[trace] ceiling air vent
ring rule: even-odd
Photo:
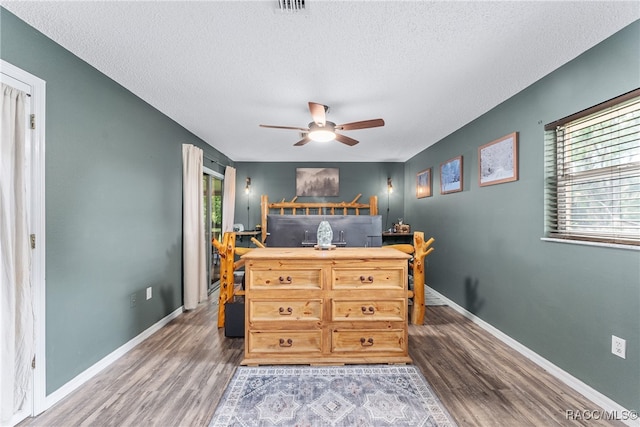
[[[293,12],[300,11],[305,11],[305,0],[278,0],[279,8],[282,11],[289,11]]]

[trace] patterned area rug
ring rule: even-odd
[[[454,422],[442,405],[417,367],[409,365],[358,365],[324,367],[292,366],[238,367],[225,392],[214,414],[210,427],[234,426],[307,426],[311,427],[328,426],[431,426],[436,427],[455,426]]]

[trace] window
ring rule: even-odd
[[[219,287],[220,273],[220,269],[219,254],[211,242],[214,236],[220,242],[222,239],[222,198],[223,182],[224,176],[205,167],[203,171],[203,196],[205,243],[207,250],[206,262],[208,290],[210,293]]]
[[[545,129],[545,186],[546,237],[632,245],[640,245],[640,88],[621,96],[547,125]]]

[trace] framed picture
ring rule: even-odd
[[[432,195],[431,190],[432,186],[431,181],[431,168],[418,172],[416,178],[416,197],[419,198],[429,197]]]
[[[339,195],[339,168],[296,168],[296,196],[326,197]]]
[[[463,187],[463,160],[461,155],[445,162],[440,165],[440,182],[441,194],[445,194],[462,191]]]
[[[517,135],[517,131],[484,145],[480,146],[478,150],[478,156],[479,186],[485,186],[514,181],[518,180]]]

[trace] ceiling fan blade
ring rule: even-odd
[[[369,128],[384,126],[385,123],[383,119],[371,119],[373,120],[368,120],[349,123],[335,126],[337,130],[353,130]]]
[[[327,108],[325,105],[312,102],[308,102],[309,108],[313,121],[317,124],[322,127],[326,124],[326,112]]]
[[[295,143],[294,146],[302,146],[311,141],[311,140],[308,136],[304,136],[301,140]]]
[[[350,146],[356,145],[360,142],[356,140],[351,138],[344,135],[339,134],[335,133],[335,139],[340,142]]]
[[[310,131],[309,130],[309,128],[295,127],[284,126],[266,125],[261,124],[258,126],[268,128],[283,129],[298,130],[306,132]]]

